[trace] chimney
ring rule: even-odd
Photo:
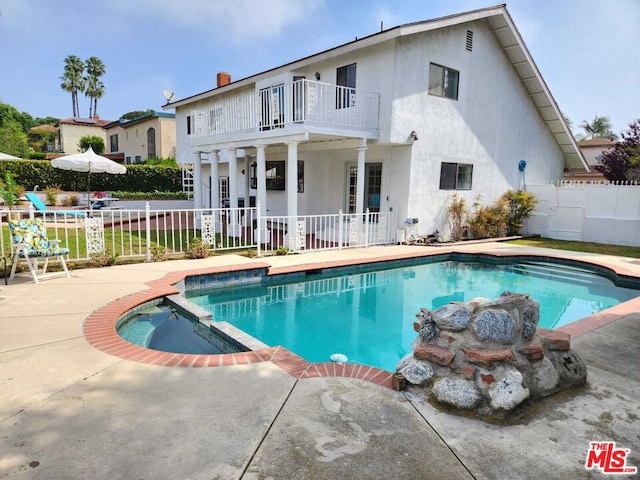
[[[94,114],[93,119],[95,120],[99,120],[100,118],[98,114]]]
[[[219,72],[217,75],[217,88],[227,85],[232,82],[231,81],[231,76],[229,73],[225,72]]]

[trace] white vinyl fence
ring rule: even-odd
[[[640,246],[640,184],[608,184],[568,182],[558,184],[536,185],[527,185],[527,191],[535,195],[538,200],[537,208],[528,220],[524,232],[531,234],[537,234],[549,238],[632,246]]]
[[[271,216],[259,217],[259,208],[177,209],[150,209],[148,202],[145,209],[51,210],[44,211],[28,210],[0,210],[0,252],[3,257],[10,258],[13,250],[8,225],[8,219],[42,218],[45,222],[49,238],[58,238],[62,246],[70,248],[69,260],[88,260],[93,256],[144,257],[147,261],[186,252],[194,238],[202,240],[212,252],[253,249],[258,256],[279,251],[301,253],[308,251],[327,250],[395,243],[395,215],[390,212],[382,213],[344,214],[286,217]]]

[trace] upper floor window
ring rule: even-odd
[[[457,100],[458,98],[459,72],[450,68],[431,63],[429,67],[429,86],[428,90],[430,94],[445,97],[452,99]]]
[[[110,152],[118,152],[119,149],[118,144],[118,135],[116,134],[110,136]]]
[[[443,163],[441,164],[440,185],[440,190],[471,190],[472,184],[473,164]]]
[[[186,121],[187,135],[191,135],[192,131],[191,116],[187,116],[186,119]]]
[[[147,130],[147,158],[157,158],[156,149],[156,141],[155,128],[152,127]]]
[[[340,109],[354,106],[356,97],[355,93],[356,83],[356,63],[337,68],[336,85],[336,108]]]

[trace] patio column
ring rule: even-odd
[[[193,173],[194,179],[193,186],[194,204],[194,208],[198,209],[202,208],[203,204],[202,198],[202,167],[201,152],[197,151],[193,153],[194,170]]]
[[[209,156],[211,172],[211,182],[210,197],[211,208],[215,209],[220,207],[219,200],[219,184],[218,179],[219,175],[218,158],[218,150],[214,150],[209,152]]]
[[[288,218],[287,239],[286,246],[291,250],[297,250],[296,239],[297,205],[297,184],[298,142],[287,142],[288,149],[286,183],[287,199],[287,214]]]
[[[238,209],[238,182],[236,148],[228,149],[227,151],[229,170],[229,194],[230,208],[234,209]],[[240,236],[240,225],[238,221],[239,219],[236,210],[229,215],[230,226],[229,224],[229,235],[235,237]]]
[[[244,192],[245,190],[244,199],[244,204],[245,208],[250,208],[250,169],[251,155],[244,155]],[[244,227],[249,226],[248,223],[250,220],[250,216],[245,214],[244,223]]]
[[[367,140],[362,138],[361,146],[356,149],[358,152],[357,177],[356,192],[356,213],[361,215],[364,211],[364,195],[365,173],[365,153],[367,149]]]
[[[260,219],[260,223],[258,227],[260,230],[260,237],[261,243],[271,243],[270,231],[266,227],[266,219],[264,218],[267,214],[266,178],[266,146],[262,145],[256,146],[257,182],[257,202],[260,206],[260,211],[258,212]]]

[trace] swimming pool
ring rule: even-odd
[[[500,265],[477,262],[446,261],[334,276],[325,273],[307,274],[303,281],[274,284],[273,280],[228,288],[218,288],[199,295],[188,295],[190,301],[212,313],[214,322],[226,321],[268,345],[281,345],[311,362],[327,362],[332,354],[339,353],[346,355],[350,362],[361,363],[393,371],[398,360],[410,351],[410,345],[416,336],[413,326],[415,314],[422,308],[434,309],[453,301],[468,301],[478,297],[495,298],[505,291],[528,294],[540,303],[540,327],[556,328],[638,296],[640,291],[615,285],[613,281],[582,268],[541,262],[519,262]]]

